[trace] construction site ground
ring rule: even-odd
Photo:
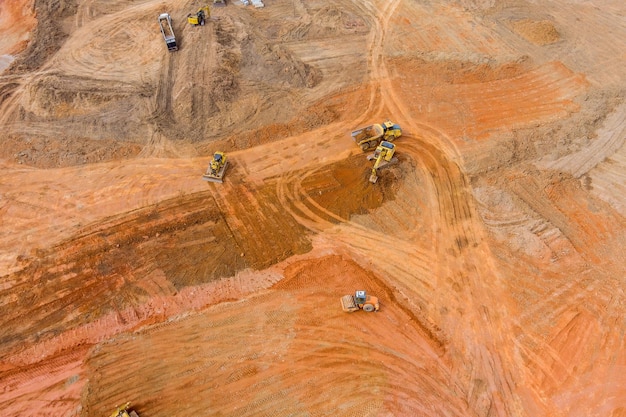
[[[626,416],[626,101],[626,8],[622,0],[334,0],[265,0],[263,9],[228,0],[226,7],[213,7],[205,26],[191,26],[185,19],[205,4],[196,0],[0,0],[0,409],[5,416],[106,416],[128,400],[141,417],[172,416]],[[351,130],[389,119],[403,127],[403,135],[395,141],[398,163],[380,171],[377,184],[368,183],[372,163],[351,139]],[[340,297],[363,289],[380,299],[380,313],[342,312]],[[201,180],[215,150],[226,151],[230,162],[222,185]],[[167,51],[156,18],[165,11],[171,15],[179,51]]]

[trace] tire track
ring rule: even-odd
[[[458,332],[477,339],[469,351],[460,357],[460,362],[454,366],[462,366],[462,362],[476,363],[474,380],[487,380],[490,392],[499,392],[500,396],[486,394],[484,399],[479,396],[470,401],[470,407],[477,409],[482,406],[480,401],[486,400],[498,415],[508,414],[520,404],[509,378],[518,379],[518,375],[505,371],[506,358],[514,346],[507,338],[510,326],[500,319],[506,315],[502,306],[494,306],[482,314],[486,310],[481,301],[503,295],[497,285],[486,285],[485,280],[497,281],[488,259],[479,261],[470,261],[469,255],[483,242],[483,232],[469,186],[469,182],[459,166],[451,161],[460,160],[458,150],[448,142],[446,149],[453,154],[446,154],[430,141],[417,137],[414,143],[399,143],[400,151],[409,153],[429,171],[436,191],[435,202],[438,207],[440,219],[438,223],[443,229],[437,236],[439,275],[449,268],[455,281],[461,279],[460,284],[466,286],[461,292],[468,296],[462,303],[470,310],[458,318],[468,326],[473,320],[481,324],[483,335],[476,338],[469,328],[458,328]],[[382,90],[388,92],[383,97],[383,101],[393,114],[402,115],[396,119],[411,132],[420,132],[420,126],[411,120],[409,108],[404,104],[401,95],[395,91],[385,64],[383,60],[374,70],[382,81]],[[389,2],[383,13],[382,33],[388,30],[393,14],[400,2]],[[450,259],[450,250],[454,253],[453,259],[464,255],[461,265]],[[442,307],[451,301],[445,296],[439,296],[439,302]],[[381,42],[376,49],[382,52],[384,36],[381,34]],[[467,351],[467,347],[458,345],[459,352]],[[466,386],[469,395],[472,389],[471,383]]]

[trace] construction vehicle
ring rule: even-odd
[[[198,26],[199,25],[203,26],[206,20],[210,18],[210,11],[209,6],[204,6],[199,9],[195,14],[188,14],[187,19],[190,24],[194,26]]]
[[[373,124],[356,130],[351,133],[352,138],[363,151],[366,151],[371,148],[377,147],[381,140],[392,141],[401,136],[402,134],[402,130],[399,125],[398,125],[388,120],[380,124]]]
[[[353,312],[361,309],[367,312],[379,311],[379,307],[380,309],[378,298],[374,296],[367,295],[365,290],[357,290],[354,295],[346,295],[341,298],[341,303],[343,311],[348,312]]]
[[[218,7],[222,7],[226,6],[226,1],[224,0],[213,0],[213,5]]]
[[[129,408],[130,406],[130,402],[128,402],[122,406],[116,408],[116,411],[109,417],[139,417],[139,416],[134,410],[130,410]]]
[[[167,47],[169,51],[175,51],[179,49],[177,44],[172,26],[170,14],[166,13],[160,14],[158,19],[160,27],[161,32],[165,41]]]
[[[398,162],[397,157],[394,157],[395,151],[395,144],[387,141],[382,141],[373,154],[367,156],[367,160],[375,160],[374,166],[373,166],[369,180],[372,183],[376,183],[378,179],[378,170],[384,167]]]
[[[206,172],[201,179],[211,182],[223,183],[223,179],[224,175],[228,162],[226,154],[222,152],[218,151],[214,153],[213,158],[208,167]]]

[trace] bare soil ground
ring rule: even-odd
[[[10,416],[108,416],[118,404],[130,401],[141,416],[388,416],[626,416],[626,101],[626,9],[621,0],[527,2],[522,0],[338,0],[334,1],[266,0],[262,10],[231,1],[223,8],[214,7],[206,26],[191,27],[185,17],[203,5],[199,0],[143,0],[0,0],[0,410]],[[396,141],[399,163],[381,171],[378,184],[367,182],[372,164],[350,138],[350,130],[390,118],[402,126],[404,135]],[[380,313],[342,313],[339,298],[361,288],[381,298]],[[232,161],[223,185],[200,181],[214,150],[225,150]],[[158,29],[157,15],[171,13],[180,50],[168,53]]]

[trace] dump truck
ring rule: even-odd
[[[348,312],[353,312],[361,309],[367,312],[379,311],[379,302],[377,297],[368,295],[365,290],[357,290],[354,295],[346,295],[341,298],[341,303],[343,311]]]
[[[371,148],[375,148],[379,144],[381,140],[392,141],[401,136],[402,134],[402,130],[400,126],[388,120],[378,124],[374,124],[352,131],[351,136],[358,146],[364,151],[366,151]]]
[[[373,154],[367,156],[367,160],[375,160],[374,166],[372,168],[371,174],[368,180],[372,183],[376,183],[378,179],[378,170],[384,167],[398,162],[398,158],[394,156],[396,147],[393,143],[386,141],[382,141]]]
[[[159,22],[161,32],[165,41],[167,47],[169,51],[175,51],[179,49],[177,44],[172,26],[171,19],[170,15],[167,13],[163,13],[159,15],[158,23]]]
[[[218,151],[214,153],[212,161],[210,162],[206,172],[201,178],[206,181],[219,183],[223,183],[223,179],[226,168],[228,164],[227,156],[224,152]]]
[[[127,403],[121,406],[116,408],[116,411],[109,417],[139,417],[139,416],[134,410],[130,409],[130,402],[127,402]]]
[[[200,25],[203,26],[206,20],[210,18],[210,11],[209,6],[202,7],[195,13],[188,14],[187,19],[189,24],[196,26]]]

